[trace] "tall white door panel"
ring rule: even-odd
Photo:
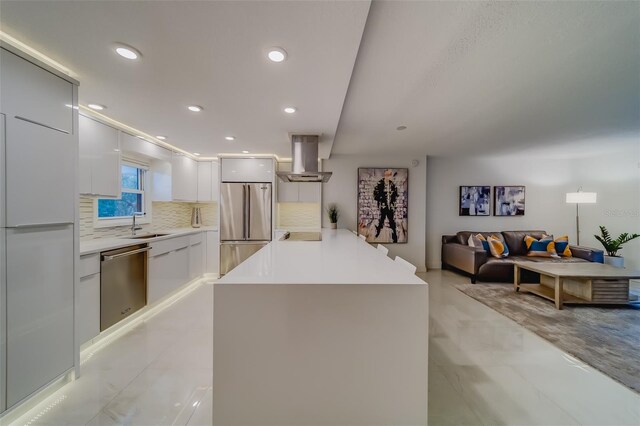
[[[74,163],[77,146],[74,136],[15,118],[7,117],[6,122],[6,221],[7,227],[38,224],[69,223],[74,222],[75,191],[74,193],[76,175]]]
[[[18,116],[67,133],[73,133],[73,84],[3,49],[0,49],[0,93],[2,93],[1,112],[11,117]]]
[[[0,414],[6,409],[6,334],[6,310],[7,306],[6,293],[6,276],[4,271],[6,271],[6,230],[0,226]]]
[[[73,225],[61,226],[37,227],[6,230],[7,262],[6,269],[7,293],[7,408],[12,406],[73,367],[74,362],[73,343],[73,295],[74,281],[73,242]]]
[[[6,172],[5,163],[5,156],[6,138],[6,134],[5,132],[6,128],[5,124],[6,122],[6,118],[5,114],[0,114],[0,228],[6,226],[5,217],[5,170]]]

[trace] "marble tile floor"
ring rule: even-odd
[[[430,285],[429,425],[436,425],[636,425],[640,424],[640,396],[569,356],[537,336],[452,287],[451,283],[468,282],[465,278],[450,272],[434,271],[421,275]],[[80,378],[64,387],[15,423],[23,425],[210,425],[212,413],[212,310],[213,288],[212,284],[203,284],[194,291],[99,350],[85,355]]]

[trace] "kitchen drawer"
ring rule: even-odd
[[[154,257],[165,253],[177,250],[184,247],[188,247],[190,243],[189,235],[157,241],[150,244],[151,248],[149,255],[150,257]]]
[[[189,245],[192,245],[200,243],[203,241],[203,237],[202,233],[197,233],[195,234],[191,234],[189,237]]]
[[[81,278],[89,276],[96,273],[100,273],[100,256],[97,252],[93,254],[85,255],[80,257],[80,276]]]

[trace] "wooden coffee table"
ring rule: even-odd
[[[629,279],[640,279],[640,272],[610,266],[604,264],[588,262],[572,263],[557,263],[516,261],[514,265],[514,285],[515,291],[527,291],[545,298],[554,301],[557,309],[562,309],[564,304],[626,304],[630,302],[629,291]],[[532,271],[540,274],[540,284],[525,284],[520,282],[521,269]]]

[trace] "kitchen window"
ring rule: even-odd
[[[145,188],[147,168],[140,165],[129,163],[123,163],[121,167],[121,198],[117,199],[105,199],[99,198],[96,203],[97,219],[105,224],[108,220],[110,225],[119,225],[122,223],[115,223],[118,219],[122,220],[127,218],[127,223],[133,214],[146,214]]]

